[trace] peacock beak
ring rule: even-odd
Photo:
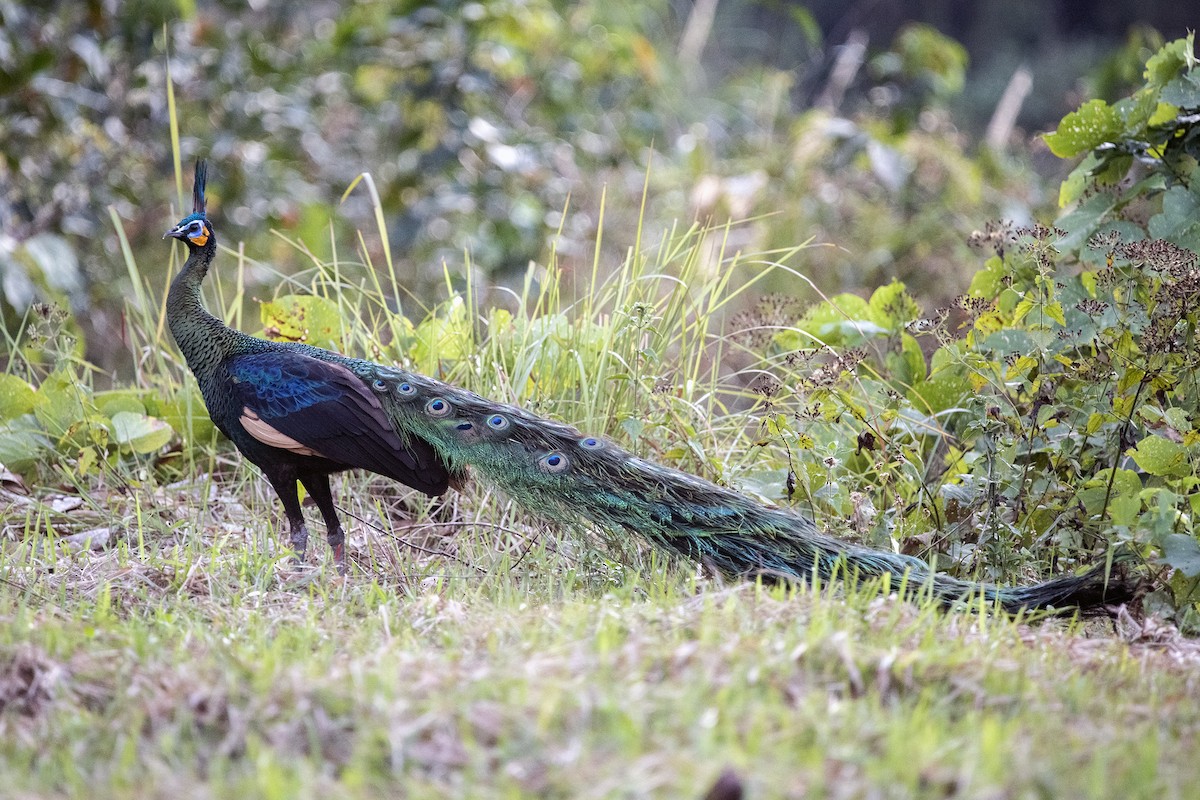
[[[184,239],[186,235],[182,226],[177,226],[167,231],[163,236],[163,239],[169,238]]]

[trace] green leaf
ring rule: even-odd
[[[76,461],[74,470],[77,475],[81,477],[89,477],[93,469],[100,462],[100,450],[95,447],[84,447],[80,451]]]
[[[868,339],[887,334],[891,331],[874,321],[874,314],[868,301],[854,294],[845,293],[836,296],[809,309],[796,324],[797,328],[832,346],[854,345]],[[812,342],[804,336],[804,343],[797,346],[812,346]]]
[[[787,471],[784,467],[774,469],[765,469],[739,474],[737,484],[740,491],[753,494],[766,500],[775,500],[786,495]]]
[[[111,438],[111,420],[97,413],[90,411],[85,411],[83,416],[70,425],[67,430],[58,437],[55,447],[58,457],[69,457],[76,454],[84,447],[98,447],[102,449],[106,448]]]
[[[816,48],[822,43],[822,30],[811,11],[799,6],[788,6],[787,10],[792,22],[802,33],[809,48]]]
[[[1044,306],[1044,312],[1050,319],[1065,327],[1066,321],[1062,304],[1057,301]]]
[[[1167,420],[1177,431],[1182,432],[1190,431],[1192,426],[1187,413],[1184,409],[1177,407],[1171,407],[1166,410],[1165,415]]]
[[[1060,218],[1057,225],[1068,233],[1057,245],[1061,252],[1074,252],[1080,249],[1109,217],[1120,201],[1113,192],[1097,192],[1081,202],[1071,211]]]
[[[1013,313],[1013,322],[1018,323],[1033,309],[1035,304],[1033,299],[1026,297],[1019,302]]]
[[[992,298],[997,296],[1003,286],[1003,280],[1005,273],[1003,262],[998,256],[991,256],[986,261],[983,269],[975,273],[967,292],[968,296]]]
[[[1044,139],[1054,154],[1062,158],[1072,158],[1093,149],[1099,145],[1117,138],[1124,128],[1124,120],[1122,114],[1103,100],[1095,99],[1084,104],[1076,111],[1063,118],[1055,132],[1044,135]]]
[[[1190,474],[1191,470],[1188,460],[1187,448],[1181,444],[1154,434],[1141,440],[1135,449],[1128,452],[1140,468],[1151,475],[1160,476],[1181,476]]]
[[[1007,366],[1005,373],[1005,379],[1010,380],[1017,378],[1026,378],[1034,368],[1038,366],[1038,360],[1031,356],[1025,355],[1020,355]]]
[[[209,417],[201,396],[198,391],[182,392],[176,397],[168,399],[148,401],[150,414],[168,423],[188,446],[202,446],[213,442],[216,435],[216,428]]]
[[[1069,174],[1060,186],[1059,195],[1059,206],[1064,208],[1073,203],[1082,196],[1088,184],[1092,170],[1098,165],[1099,160],[1094,153],[1089,153]]]
[[[1191,578],[1200,575],[1200,544],[1195,537],[1187,534],[1174,533],[1164,536],[1162,561],[1183,573],[1186,577]]]
[[[1155,117],[1151,119],[1150,124],[1164,124],[1171,121],[1175,117],[1179,115],[1181,108],[1192,109],[1200,107],[1200,75],[1192,74],[1186,74],[1179,76],[1166,85],[1161,92],[1162,107],[1160,111],[1163,118],[1159,119],[1160,113],[1156,112]]]
[[[628,435],[631,442],[637,442],[640,438],[645,427],[645,423],[640,418],[634,417],[628,417],[620,422],[620,426]]]
[[[894,279],[892,282],[875,290],[872,294],[868,304],[871,314],[871,319],[882,327],[891,330],[896,330],[920,316],[920,310],[914,299],[907,293],[905,285]]]
[[[1157,108],[1147,121],[1147,126],[1152,127],[1162,126],[1172,122],[1179,116],[1180,110],[1178,106],[1168,102],[1160,102]],[[1200,102],[1200,91],[1196,95],[1195,100]]]
[[[25,252],[40,271],[46,283],[53,288],[68,294],[77,294],[83,287],[83,279],[78,257],[68,240],[55,234],[42,233],[34,236],[24,242]]]
[[[1147,61],[1143,76],[1151,86],[1162,87],[1182,72],[1185,68],[1189,68],[1194,64],[1193,47],[1193,34],[1189,33],[1187,37],[1171,41],[1165,45]]]
[[[1098,515],[1104,512],[1113,525],[1132,525],[1141,511],[1141,495],[1142,483],[1136,472],[1126,469],[1117,469],[1112,478],[1112,488],[1110,493],[1108,483],[1111,471],[1106,468],[1087,481],[1079,493],[1079,499],[1090,516]],[[1106,510],[1103,506],[1107,496],[1108,504]]]
[[[997,358],[1002,359],[1011,355],[1024,355],[1032,353],[1040,349],[1040,345],[1028,331],[1017,328],[1007,328],[986,336],[979,345],[979,350],[985,352],[994,352]]]
[[[27,382],[16,376],[9,374],[2,374],[0,378],[0,420],[9,420],[31,412],[36,404],[37,398],[36,392]]]
[[[1162,203],[1162,212],[1149,219],[1148,229],[1152,237],[1170,241],[1180,246],[1200,251],[1200,194],[1180,186],[1174,186],[1164,193]],[[1200,170],[1193,174],[1191,181],[1193,186],[1200,189]]]
[[[110,418],[117,413],[127,411],[144,414],[147,410],[137,390],[113,390],[97,393],[93,399],[99,411]]]
[[[1158,108],[1158,93],[1149,89],[1143,89],[1130,96],[1121,100],[1114,104],[1123,121],[1123,133],[1127,136],[1140,134],[1149,120]]]
[[[264,336],[275,341],[299,342],[328,349],[340,349],[342,322],[337,304],[323,297],[308,295],[289,295],[261,304],[260,313]]]
[[[34,413],[49,435],[56,438],[65,436],[78,423],[84,420],[86,391],[73,374],[63,368],[52,373],[43,380],[37,391],[37,399]]]
[[[0,424],[0,463],[16,472],[29,473],[49,451],[51,444],[33,415],[28,414]]]
[[[971,392],[970,382],[962,375],[947,369],[914,386],[908,391],[908,396],[915,406],[932,414],[938,413],[950,408],[962,406]]]
[[[927,367],[924,354],[920,345],[914,337],[904,332],[901,337],[901,351],[900,355],[903,361],[904,367],[902,374],[896,375],[907,385],[913,385],[926,379],[927,373]]]
[[[140,413],[125,411],[120,411],[111,418],[115,441],[123,448],[139,454],[147,454],[155,452],[168,443],[172,436],[172,429],[166,422]]]
[[[443,360],[459,360],[470,354],[472,336],[464,302],[456,296],[435,315],[428,317],[415,328],[415,341],[409,350],[410,355],[418,365],[427,371],[436,371]],[[571,335],[570,323],[564,317],[557,315],[543,319],[548,327],[535,334],[549,343],[569,343]],[[534,325],[544,322],[538,319]]]

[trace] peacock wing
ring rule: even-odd
[[[242,407],[241,424],[250,436],[267,445],[302,455],[317,456],[350,467],[369,470],[398,480],[431,496],[445,493],[452,475],[431,445],[426,440],[398,433],[375,395],[347,367],[289,350],[273,350],[235,357],[227,363],[233,394]]]

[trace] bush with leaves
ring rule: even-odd
[[[964,297],[924,319],[899,284],[879,290],[868,302],[852,295],[835,297],[807,312],[793,330],[771,337],[782,363],[761,390],[770,409],[764,423],[789,455],[788,489],[798,484],[812,503],[831,505],[880,543],[944,553],[957,568],[992,579],[1037,566],[1039,573],[1077,565],[1121,543],[1150,556],[1167,581],[1147,602],[1192,629],[1199,629],[1200,547],[1192,523],[1200,508],[1200,234],[1200,80],[1191,37],[1166,44],[1146,65],[1144,87],[1115,105],[1094,100],[1066,118],[1048,140],[1062,155],[1086,155],[1062,188],[1066,210],[1056,227],[990,225],[971,241],[992,254]],[[857,495],[846,487],[878,485],[876,496]],[[929,336],[929,367],[916,336]],[[742,322],[751,330],[770,314]],[[938,533],[913,515],[929,516]]]

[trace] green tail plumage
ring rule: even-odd
[[[611,443],[513,407],[498,404],[433,379],[303,345],[268,342],[232,330],[203,309],[199,289],[217,253],[216,233],[206,214],[204,192],[207,171],[203,162],[197,165],[193,212],[165,234],[186,244],[190,256],[170,289],[166,309],[171,331],[195,376],[213,421],[268,478],[279,495],[291,528],[291,540],[299,558],[304,556],[308,534],[297,491],[297,481],[306,486],[326,522],[328,539],[340,568],[344,566],[344,536],[330,490],[329,474],[357,467],[386,475],[433,496],[444,492],[468,472],[502,489],[530,512],[555,519],[585,518],[606,529],[627,531],[729,577],[760,576],[765,579],[801,581],[839,577],[859,581],[888,576],[890,585],[912,597],[926,591],[945,607],[980,598],[1011,611],[1039,608],[1095,610],[1130,599],[1134,587],[1110,576],[1103,564],[1080,576],[1061,578],[1027,588],[997,588],[936,575],[919,559],[851,545],[818,532],[810,521],[785,510],[768,507],[694,476],[640,459]]]
[[[501,405],[430,378],[357,360],[350,368],[370,385],[399,431],[432,444],[453,472],[470,472],[502,490],[526,510],[554,519],[584,518],[603,528],[629,531],[662,548],[697,561],[727,577],[760,576],[767,580],[804,581],[840,577],[858,581],[890,576],[890,585],[914,597],[927,592],[945,607],[983,598],[1010,611],[1038,608],[1090,611],[1129,600],[1133,591],[1101,565],[1080,576],[1066,577],[1024,588],[1002,588],[961,581],[933,573],[917,558],[856,546],[818,532],[811,522],[787,510],[765,506],[697,477],[638,458],[608,441],[582,434],[570,426],[545,420],[517,407]]]

